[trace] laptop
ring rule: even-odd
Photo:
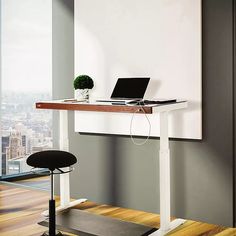
[[[120,78],[118,79],[111,95],[110,99],[99,99],[95,101],[100,102],[110,102],[114,103],[125,104],[132,101],[138,101],[142,100],[146,91],[150,78],[144,77],[140,77],[138,78]]]

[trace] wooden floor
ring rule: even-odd
[[[13,182],[27,187],[30,187],[38,189],[50,191],[50,177],[48,176],[43,176],[39,177],[33,178],[22,180],[20,180]]]
[[[17,187],[11,184],[5,184],[0,182],[0,236],[33,236],[39,235],[45,231],[44,227],[37,225],[37,222],[43,219],[41,212],[47,208],[48,194],[46,191],[33,190],[28,188]],[[159,216],[155,214],[138,211],[105,205],[97,205],[91,202],[86,202],[76,207],[77,209],[81,209],[90,212],[123,220],[142,224],[154,227],[159,227]],[[221,227],[214,225],[191,221],[187,221],[184,225],[168,235],[171,236],[210,236],[214,235],[221,236],[236,236],[236,229]]]

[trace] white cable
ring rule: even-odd
[[[130,135],[131,141],[132,141],[134,145],[136,145],[140,146],[146,144],[146,143],[148,140],[150,136],[151,130],[151,123],[144,109],[143,110],[143,106],[139,103],[138,104],[140,108],[135,111],[132,115],[131,121],[130,124]],[[134,118],[136,113],[139,112],[140,112],[140,110],[144,113],[145,117],[148,122],[149,126],[148,135],[146,139],[142,142],[138,143],[134,140],[132,132],[132,127]]]

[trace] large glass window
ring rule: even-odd
[[[26,163],[26,159],[28,155],[34,152],[52,148],[52,112],[35,109],[35,101],[51,99],[52,91],[52,78],[51,74],[52,62],[51,58],[52,48],[52,26],[51,22],[52,16],[52,0],[1,0],[1,62],[1,145],[2,145],[0,162],[1,170],[0,175],[8,175],[17,174],[30,171],[30,167]]]

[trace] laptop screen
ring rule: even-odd
[[[141,77],[143,78],[119,78],[117,81],[111,96],[112,99],[117,98],[125,99],[127,98],[129,99],[138,98],[142,99],[145,93],[147,86],[149,82],[150,78],[145,78]]]

